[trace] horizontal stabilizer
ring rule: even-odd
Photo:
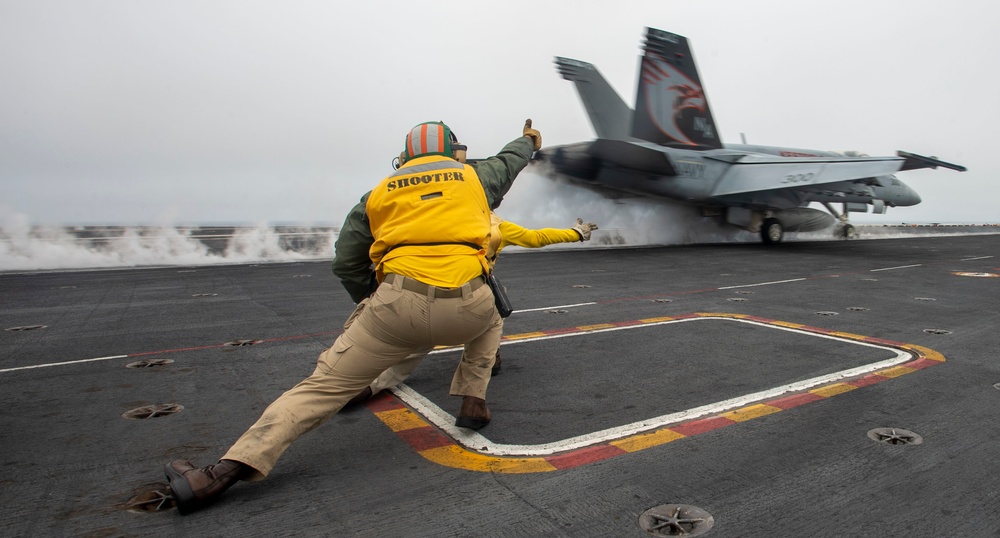
[[[593,156],[626,168],[667,176],[677,176],[676,171],[668,156],[659,145],[617,140],[599,139],[593,142],[588,153]]]
[[[934,157],[928,157],[899,150],[896,155],[905,158],[904,163],[900,170],[903,171],[926,168],[936,169],[938,166],[962,172],[967,171],[966,167],[940,160]]]
[[[592,63],[556,56],[555,61],[558,71],[563,78],[574,83],[591,121],[598,138],[623,139],[628,137],[631,126],[633,112]]]

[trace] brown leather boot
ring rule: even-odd
[[[484,399],[468,396],[464,396],[462,405],[455,426],[477,430],[487,425],[491,419],[491,415]]]
[[[499,350],[498,350],[495,357],[495,361],[492,367],[491,372],[491,376],[497,376],[501,371],[502,361],[500,357]]]
[[[187,514],[209,506],[218,500],[224,491],[249,474],[251,468],[240,462],[229,460],[220,460],[219,463],[201,468],[195,468],[190,462],[183,460],[175,460],[165,465],[165,472],[180,514]]]

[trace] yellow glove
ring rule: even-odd
[[[529,137],[532,140],[535,151],[540,150],[542,146],[542,140],[540,132],[532,128],[532,121],[530,118],[526,120],[523,130],[523,136]]]
[[[582,219],[578,217],[576,224],[572,229],[573,229],[579,233],[581,237],[581,242],[590,240],[591,236],[591,231],[599,228],[595,223],[584,223]]]

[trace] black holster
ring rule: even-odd
[[[488,284],[495,298],[495,303],[498,313],[502,318],[506,318],[511,314],[513,310],[506,292],[506,288],[492,272],[485,275]]]

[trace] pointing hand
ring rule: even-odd
[[[582,219],[578,217],[576,224],[572,229],[573,229],[579,233],[581,237],[581,241],[586,241],[590,240],[591,236],[591,231],[598,229],[597,224],[593,223],[584,223]]]

